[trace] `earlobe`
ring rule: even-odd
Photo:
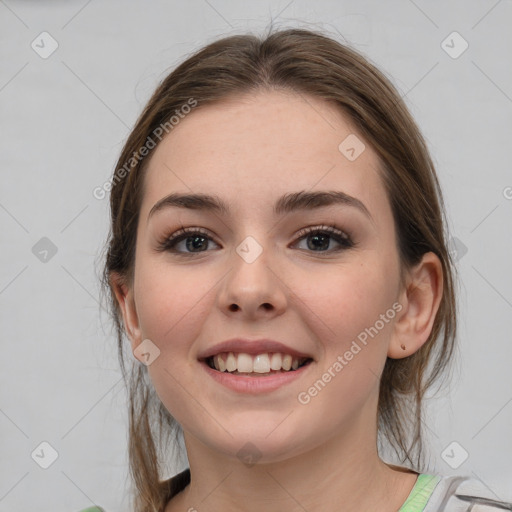
[[[398,359],[411,355],[421,348],[430,336],[443,293],[443,275],[441,262],[435,253],[427,252],[423,257],[420,263],[410,270],[407,279],[407,283],[402,293],[400,302],[404,308],[396,318],[393,335],[388,348],[388,357]]]
[[[121,311],[126,332],[131,341],[132,351],[141,343],[141,336],[132,287],[129,287],[119,275],[113,274],[110,279],[111,286],[113,290]]]

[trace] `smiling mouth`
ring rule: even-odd
[[[203,360],[210,368],[217,371],[234,375],[257,376],[267,376],[282,373],[289,373],[309,364],[314,360],[311,358],[297,358],[289,354],[279,353],[264,353],[253,355],[245,353],[224,352],[207,358]]]

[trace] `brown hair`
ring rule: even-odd
[[[181,64],[162,81],[148,102],[129,136],[118,161],[110,195],[111,227],[103,276],[103,290],[110,294],[110,305],[117,332],[119,356],[122,372],[129,389],[129,457],[130,469],[135,487],[136,512],[162,511],[172,494],[166,481],[161,481],[160,453],[166,446],[161,437],[181,429],[157,397],[148,379],[146,366],[132,360],[132,368],[128,375],[124,364],[122,315],[113,292],[111,278],[115,273],[129,286],[133,278],[137,223],[142,198],[144,172],[151,153],[144,158],[134,158],[156,130],[193,98],[199,107],[234,95],[262,89],[283,89],[324,99],[339,107],[352,121],[362,136],[376,152],[380,160],[386,189],[396,224],[397,242],[402,271],[419,262],[424,253],[431,251],[439,257],[443,272],[443,294],[430,337],[419,351],[403,359],[387,359],[381,380],[378,408],[378,431],[394,450],[402,462],[408,461],[418,470],[422,463],[422,400],[426,392],[447,366],[455,347],[456,327],[455,271],[447,245],[446,220],[441,190],[424,140],[402,99],[388,79],[366,59],[350,48],[321,33],[298,29],[289,29],[269,33],[261,38],[251,35],[238,35],[222,38],[201,49]],[[131,168],[119,179],[119,169],[125,169],[128,161]]]

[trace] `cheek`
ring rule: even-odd
[[[151,339],[160,349],[162,353],[169,352],[184,351],[197,336],[200,326],[198,318],[205,315],[212,305],[214,290],[215,280],[210,281],[204,272],[200,273],[193,269],[187,270],[176,265],[172,268],[168,263],[153,262],[139,267],[135,285],[139,284],[139,289],[135,292],[138,299],[137,310],[142,336]]]
[[[312,322],[309,326],[315,335],[321,334],[323,352],[317,370],[301,392],[299,399],[300,406],[310,414],[323,416],[326,431],[351,417],[357,417],[363,404],[376,402],[378,396],[379,380],[386,360],[388,343],[391,335],[396,311],[392,308],[396,297],[397,267],[368,258],[368,260],[334,272],[330,269],[327,276],[315,275],[315,288],[304,286],[301,299],[304,303],[302,316]],[[311,309],[315,314],[307,313]]]
[[[326,265],[325,268],[312,273],[305,274],[294,282],[293,291],[298,298],[297,305],[302,311],[301,316],[313,323],[310,327],[316,334],[320,334],[326,349],[343,347],[368,327],[373,326],[377,320],[391,308],[396,298],[398,278],[397,267],[391,254],[387,259],[375,253],[367,253],[345,265]],[[387,331],[388,323],[383,331]]]
[[[186,428],[193,428],[196,422],[195,418],[200,416],[202,422],[208,421],[209,417],[202,417],[204,412],[193,397],[201,397],[201,390],[196,388],[191,377],[196,370],[197,361],[191,357],[191,349],[196,341],[201,335],[201,330],[209,311],[211,311],[214,294],[214,286],[218,279],[209,280],[207,276],[192,269],[186,270],[177,266],[171,269],[169,264],[158,264],[153,261],[150,265],[138,267],[135,286],[139,280],[139,294],[136,289],[137,305],[137,312],[140,324],[142,339],[150,339],[160,350],[159,356],[148,366],[148,372],[156,393],[169,412]]]

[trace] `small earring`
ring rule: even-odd
[[[401,348],[404,350],[406,350],[406,346],[403,344],[401,344]]]

